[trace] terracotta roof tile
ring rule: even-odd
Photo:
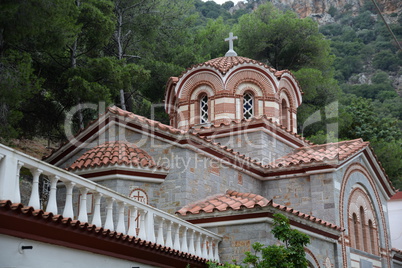
[[[390,200],[392,201],[401,200],[402,200],[402,191],[400,191],[398,192],[392,196]]]
[[[100,145],[93,148],[86,152],[71,165],[68,169],[70,171],[80,170],[83,169],[97,167],[115,165],[124,165],[129,166],[129,165],[154,168],[161,169],[161,166],[157,166],[154,160],[143,150],[139,148],[135,145],[127,142],[119,141],[113,142],[106,142]]]
[[[32,207],[27,207],[20,203],[13,203],[8,200],[0,200],[0,213],[7,213],[12,210],[13,214],[13,218],[20,217],[25,219],[30,218],[36,221],[37,224],[42,224],[47,226],[50,221],[54,226],[59,225],[63,225],[63,231],[73,231],[78,229],[83,230],[79,233],[85,234],[89,236],[96,235],[97,239],[105,239],[105,241],[112,242],[116,241],[124,243],[127,247],[140,248],[150,248],[156,251],[154,254],[159,254],[175,256],[187,261],[191,260],[202,264],[206,263],[207,259],[185,252],[181,251],[155,243],[114,231],[93,225],[86,222],[81,222],[77,220],[73,220],[72,218],[66,218],[61,215],[56,215],[50,212],[46,212],[40,209],[36,210]]]
[[[188,214],[211,213],[216,211],[220,212],[230,210],[239,210],[242,208],[251,209],[257,207],[267,207],[269,206],[294,215],[298,217],[306,219],[313,222],[339,231],[344,231],[341,227],[308,214],[303,213],[299,211],[289,207],[275,203],[271,200],[266,199],[260,195],[249,193],[240,193],[229,189],[225,194],[221,194],[209,197],[205,199],[186,206],[177,211],[176,214],[184,216]]]
[[[338,160],[341,161],[347,159],[368,146],[370,142],[365,142],[361,139],[356,139],[354,140],[344,141],[336,143],[333,143],[303,147],[296,149],[291,153],[287,155],[276,160],[268,165],[271,168],[287,167],[289,166],[296,165],[307,164],[315,162],[322,162],[334,160]]]

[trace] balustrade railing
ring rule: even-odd
[[[91,223],[97,226],[103,226],[103,228],[133,236],[181,251],[186,252],[208,259],[219,261],[218,246],[223,237],[190,223],[170,214],[126,197],[108,188],[22,153],[0,144],[0,200],[9,200],[14,203],[21,203],[20,186],[20,171],[22,167],[29,169],[33,177],[32,187],[28,205],[36,209],[41,209],[40,204],[39,181],[40,175],[45,175],[50,181],[50,191],[46,207],[46,211],[56,215],[60,213],[57,203],[57,191],[58,183],[63,182],[66,190],[64,206],[62,213],[63,217],[75,218],[82,222],[88,222],[87,201],[87,194],[91,192],[94,196],[94,206]],[[74,215],[73,199],[74,189],[78,189],[80,193],[78,215]],[[102,223],[101,204],[103,200],[106,204],[106,217]],[[141,215],[138,236],[135,222],[137,214]],[[117,203],[117,222],[114,222],[113,205]],[[132,223],[126,228],[127,222]]]

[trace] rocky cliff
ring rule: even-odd
[[[271,2],[278,8],[283,10],[287,9],[291,9],[298,13],[301,18],[308,17],[314,17],[320,22],[324,23],[327,22],[331,22],[331,16],[328,14],[331,7],[336,8],[338,12],[342,13],[350,10],[357,13],[360,8],[364,5],[365,1],[373,1],[371,0],[259,0],[255,1],[248,1],[252,4],[254,9],[258,7],[258,5],[267,2]],[[401,16],[402,10],[402,0],[375,0],[384,15],[389,15],[395,13]],[[242,2],[238,2],[231,10],[231,12],[241,9],[249,8],[249,4]]]

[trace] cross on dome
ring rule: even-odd
[[[229,37],[225,39],[226,43],[228,40],[229,44],[229,49],[225,55],[226,57],[233,56],[237,56],[237,54],[233,49],[233,40],[237,40],[238,38],[237,36],[233,36],[233,34],[231,31],[229,34]]]

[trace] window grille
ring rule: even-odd
[[[248,119],[252,117],[253,115],[253,108],[254,104],[253,95],[250,93],[248,92],[244,94],[243,99],[243,115],[245,119]]]
[[[200,122],[201,124],[209,122],[208,121],[208,99],[207,95],[205,95],[201,98],[200,103]]]

